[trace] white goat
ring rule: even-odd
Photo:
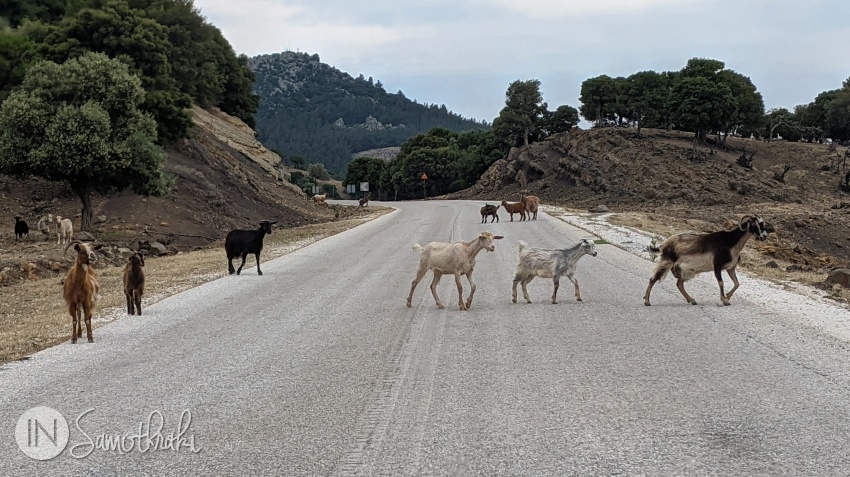
[[[53,214],[46,214],[48,215],[42,216],[38,219],[37,226],[37,230],[42,233],[52,234],[51,230],[55,222]]]
[[[741,219],[739,226],[730,231],[721,231],[700,234],[686,233],[671,236],[659,247],[650,247],[649,250],[654,253],[661,253],[661,259],[657,265],[646,289],[644,297],[645,305],[650,306],[650,294],[654,284],[660,280],[670,271],[677,280],[677,287],[687,302],[693,305],[698,303],[684,290],[684,283],[702,272],[713,271],[719,286],[721,300],[724,306],[730,305],[729,300],[740,285],[735,271],[740,259],[740,252],[750,237],[755,236],[759,241],[764,241],[772,229],[761,217],[747,215]],[[725,295],[722,276],[722,270],[726,270],[735,286]]]
[[[72,239],[73,231],[73,225],[71,219],[63,219],[60,215],[56,215],[55,217],[57,225],[57,236],[58,234],[57,244],[70,243]]]
[[[565,275],[574,284],[576,300],[582,302],[578,279],[574,277],[578,260],[585,255],[597,256],[594,243],[584,238],[575,246],[563,249],[544,249],[528,247],[525,242],[520,240],[518,250],[519,256],[512,288],[512,302],[517,303],[517,284],[521,284],[523,296],[527,303],[531,303],[526,287],[528,283],[536,277],[553,278],[554,288],[552,299],[552,303],[557,305],[557,294],[559,287],[560,277]]]
[[[432,242],[423,247],[418,244],[413,244],[413,249],[421,253],[419,267],[415,278],[412,283],[407,301],[407,308],[412,307],[412,299],[415,288],[429,269],[433,271],[433,279],[430,286],[432,294],[439,309],[446,308],[437,295],[436,288],[443,274],[454,274],[459,295],[458,302],[460,310],[468,310],[471,306],[476,287],[472,278],[476,255],[485,248],[492,253],[495,249],[494,240],[501,240],[504,236],[495,236],[489,232],[483,232],[477,238],[470,241],[465,241],[449,243],[439,242]],[[469,296],[465,304],[463,300],[463,291],[460,279],[462,275],[466,275],[471,288]]]

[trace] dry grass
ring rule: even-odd
[[[793,263],[779,258],[775,258],[763,253],[772,249],[775,237],[769,237],[765,243],[750,241],[742,252],[741,268],[754,275],[783,285],[786,289],[796,290],[795,283],[801,284],[817,288],[824,291],[826,297],[845,303],[850,303],[850,290],[837,286],[826,289],[823,284],[827,274],[822,272],[786,271]],[[633,212],[612,214],[607,218],[608,222],[640,232],[658,235],[658,245],[667,237],[673,234],[683,232],[703,232],[717,230],[716,223],[695,219],[684,219],[656,214],[649,214]],[[766,265],[773,260],[779,268],[773,268]],[[726,224],[730,226],[735,224]]]
[[[18,284],[0,289],[0,344],[0,364],[19,359],[43,349],[68,340],[71,332],[71,321],[61,291],[61,281],[63,276]],[[227,266],[223,246],[193,252],[148,259],[146,269],[146,285],[143,308],[174,294],[226,275]],[[262,261],[273,259],[322,239],[347,230],[386,213],[393,209],[372,207],[368,216],[288,229],[279,229],[265,239]],[[127,315],[122,280],[123,267],[111,266],[97,270],[101,293],[93,318],[93,326],[98,327]],[[249,257],[245,267],[254,266],[254,260]]]

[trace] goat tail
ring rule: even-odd
[[[519,241],[518,244],[518,250],[521,254],[522,250],[528,247],[528,245],[527,243],[523,241]]]
[[[661,252],[661,248],[657,246],[648,246],[647,249],[649,252],[654,253],[659,253]]]
[[[417,243],[414,243],[412,247],[413,250],[421,253],[421,252],[423,249],[423,247]]]

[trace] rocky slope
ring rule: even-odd
[[[594,209],[603,206],[611,211],[642,211],[689,219],[702,219],[710,228],[746,213],[758,213],[776,225],[780,241],[775,246],[777,256],[811,266],[830,266],[850,263],[850,195],[840,190],[838,185],[845,172],[838,173],[836,166],[845,153],[843,148],[831,148],[826,145],[782,142],[767,143],[731,137],[723,147],[711,144],[700,146],[698,158],[693,159],[691,134],[676,131],[646,130],[638,138],[635,129],[571,130],[525,148],[513,148],[507,157],[495,163],[474,186],[450,197],[517,201],[523,189],[541,197],[544,202],[573,208]],[[752,159],[752,169],[739,165],[738,160],[743,154]],[[782,176],[786,166],[791,168]]]
[[[217,110],[193,108],[195,125],[189,138],[169,149],[167,171],[176,177],[176,186],[168,197],[141,197],[129,191],[94,199],[95,228],[91,236],[115,249],[120,246],[136,249],[140,240],[163,243],[168,254],[221,243],[226,233],[233,228],[253,228],[262,219],[279,220],[278,226],[289,227],[333,220],[340,212],[326,208],[317,208],[302,191],[281,179],[276,167],[280,158],[257,141],[251,129],[241,121]],[[66,185],[37,179],[20,181],[0,175],[0,216],[5,218],[0,226],[0,276],[0,283],[26,275],[27,263],[35,264],[35,276],[64,268],[60,246],[35,230],[38,217],[50,213],[72,218],[76,229],[80,226],[80,201]],[[22,215],[32,229],[30,236],[20,245],[13,242],[14,218]],[[112,255],[117,262],[121,259],[113,253],[106,253],[107,259]]]

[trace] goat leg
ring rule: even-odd
[[[135,291],[135,304],[137,311],[138,316],[142,316],[141,305],[141,293],[137,291],[136,293]]]
[[[521,286],[523,294],[524,299],[528,302],[526,303],[532,303],[529,297],[526,286],[532,279],[533,281],[534,276],[533,275],[531,276],[526,278],[521,281]]]
[[[241,256],[241,260],[242,258],[241,265],[240,265],[236,272],[237,275],[240,275],[242,269],[245,264],[247,255],[247,253],[246,253]]]
[[[568,277],[575,287],[575,292],[576,300],[578,301],[582,301],[582,299],[580,293],[579,283],[578,279],[571,275],[568,275]]]
[[[234,274],[235,273],[235,269],[232,263],[232,261],[233,257],[228,257],[228,271],[230,275]]]
[[[77,308],[75,304],[69,305],[69,310],[71,317],[72,330],[71,339],[71,344],[76,344],[77,340],[77,328],[78,324],[77,312]]]
[[[697,303],[686,291],[684,287],[685,280],[681,277],[677,279],[677,287],[687,302],[693,305],[697,305]]]
[[[721,300],[724,306],[729,306],[730,303],[724,292],[724,285],[722,277],[722,267],[715,265],[714,273],[719,287],[720,295]]]
[[[557,298],[557,294],[559,287],[559,275],[555,275],[553,278],[553,293],[552,298],[551,300],[553,304],[558,304]]]
[[[726,271],[733,282],[734,286],[726,295],[727,300],[730,299],[739,286],[739,282],[737,276],[735,268],[732,268]]]
[[[87,340],[89,343],[93,343],[92,324],[91,325],[92,311],[92,304],[85,302],[83,304],[83,311],[85,314],[85,321],[87,336]],[[82,326],[80,329],[80,334],[82,331]]]
[[[418,284],[427,272],[427,267],[420,266],[418,270],[415,278],[412,282],[406,306],[410,309],[412,306],[412,299],[414,291]]]
[[[258,275],[262,277],[263,273],[260,268],[260,253],[258,252],[255,254],[257,267],[258,273]]]
[[[459,273],[455,273],[454,276],[459,295],[458,300],[459,309],[462,311],[469,309],[464,303],[463,298],[462,285]]]
[[[517,302],[517,287],[518,283],[522,280],[521,276],[517,275],[515,275],[512,285],[512,302],[515,303]]]
[[[437,305],[438,309],[444,309],[445,307],[439,298],[437,294],[436,288],[440,281],[443,274],[435,269],[433,278],[430,287],[430,289]]]
[[[471,288],[470,294],[466,302],[466,307],[468,310],[471,306],[476,289],[476,286],[472,278],[472,270],[466,274],[466,276]]]

